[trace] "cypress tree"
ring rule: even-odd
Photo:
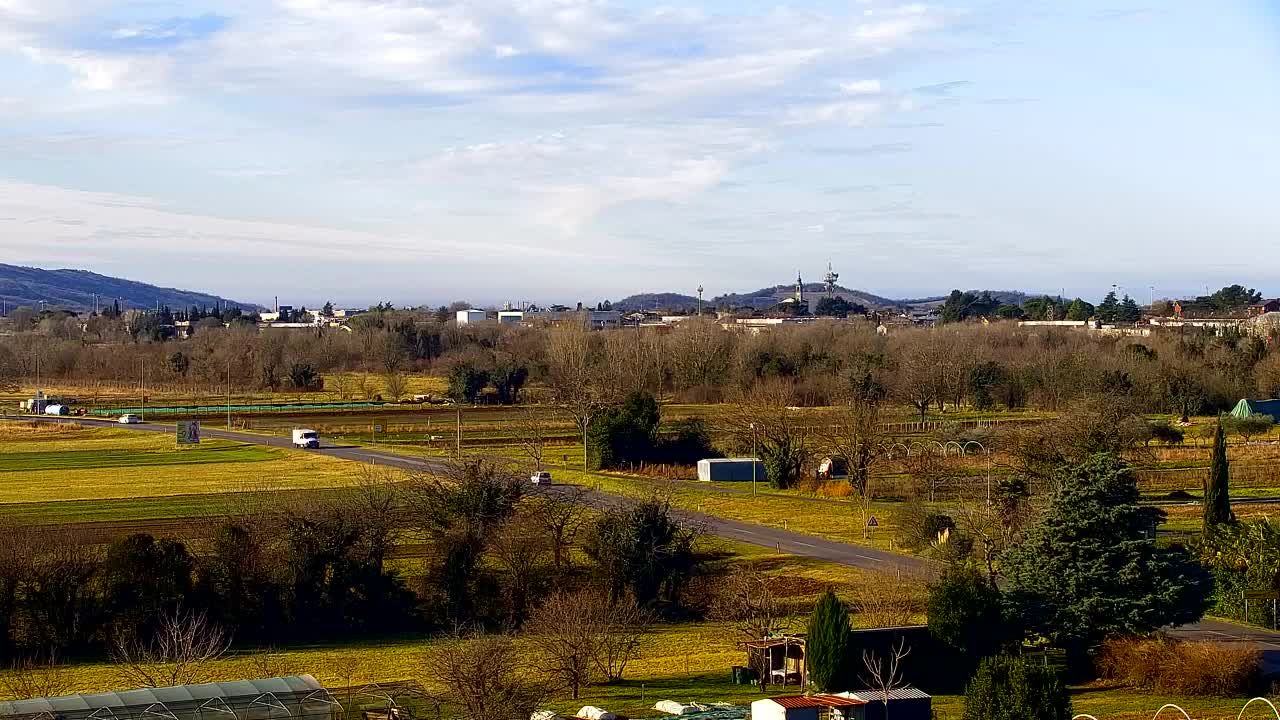
[[[1203,497],[1203,529],[1207,534],[1214,526],[1235,521],[1231,507],[1229,493],[1229,466],[1227,457],[1225,433],[1220,421],[1216,430],[1210,468],[1205,481]]]
[[[847,689],[844,685],[848,682],[850,666],[849,650],[851,630],[849,614],[844,604],[828,589],[820,597],[809,620],[806,642],[806,656],[811,682],[821,691],[832,692]]]

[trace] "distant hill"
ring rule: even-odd
[[[976,294],[986,292],[1001,302],[1006,304],[1019,305],[1033,297],[1041,297],[1044,293],[1030,294],[1022,291],[1006,290],[967,290]],[[942,305],[945,301],[948,295],[938,295],[919,298],[904,299],[898,302],[904,305],[915,307],[920,306]]]
[[[795,285],[778,285],[748,293],[732,293],[713,298],[712,305],[724,303],[731,306],[764,309],[774,306],[786,298],[794,296]],[[848,301],[857,303],[873,309],[902,307],[902,302],[863,291],[836,286],[834,294]],[[807,299],[816,299],[826,295],[826,286],[821,283],[806,283],[803,288]]]
[[[75,311],[93,310],[95,293],[100,307],[108,306],[118,298],[122,308],[154,308],[157,304],[176,309],[194,306],[212,307],[220,303],[225,307],[239,307],[245,309],[258,309],[258,305],[228,300],[208,294],[157,286],[98,274],[84,270],[62,269],[52,270],[0,264],[0,296],[10,309],[23,305],[38,307],[42,301],[49,307],[58,307]]]
[[[674,293],[644,293],[630,296],[612,303],[614,309],[625,312],[668,310],[676,311],[689,309],[695,311],[698,303],[698,297]]]

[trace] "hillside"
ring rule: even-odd
[[[737,307],[752,307],[760,310],[771,307],[786,298],[794,295],[795,285],[779,285],[747,293],[731,293],[717,297],[712,300],[713,305],[726,304]],[[835,289],[836,295],[848,301],[858,303],[870,308],[892,308],[902,306],[901,302],[864,291],[849,289],[837,285]],[[825,295],[826,285],[819,283],[806,283],[803,288],[807,298],[818,298]]]
[[[1007,290],[975,290],[966,291],[976,294],[988,293],[993,297],[1003,303],[1015,305],[1021,305],[1027,300],[1034,297],[1040,297],[1046,294],[1029,294],[1023,291]],[[940,306],[947,300],[947,294],[927,297],[906,299],[899,301],[905,305],[913,307],[928,306]]]
[[[82,270],[62,269],[52,270],[0,264],[0,297],[10,309],[22,305],[38,307],[42,301],[49,307],[58,307],[75,311],[93,310],[95,293],[100,307],[108,305],[118,299],[122,308],[153,308],[158,304],[176,308],[188,308],[192,306],[212,307],[220,303],[226,306],[253,309],[259,307],[254,304],[227,300],[213,295],[171,288],[165,288],[139,282],[105,276]]]
[[[692,310],[697,307],[698,297],[668,292],[666,293],[643,293],[630,296],[612,303],[612,308],[625,312],[667,310],[677,311],[684,310]]]

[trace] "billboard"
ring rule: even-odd
[[[176,429],[177,445],[194,445],[200,443],[200,428],[199,421],[193,420],[177,421]]]

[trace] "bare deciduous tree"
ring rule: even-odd
[[[548,437],[549,421],[553,419],[552,411],[526,405],[518,410],[510,425],[513,437],[521,453],[528,457],[537,471],[542,471]]]
[[[14,699],[22,699],[54,697],[66,694],[71,687],[72,681],[71,674],[66,667],[58,662],[56,654],[51,651],[47,656],[26,657],[15,660],[8,672],[3,675],[0,685],[8,696]]]
[[[270,678],[287,676],[295,673],[294,667],[288,660],[287,656],[279,651],[274,647],[265,647],[259,649],[250,656],[255,676],[259,678]]]
[[[861,496],[866,496],[871,469],[878,463],[885,453],[883,446],[886,437],[881,428],[879,406],[877,402],[853,397],[848,402],[836,409],[827,420],[824,444],[833,457],[846,461],[849,482],[856,488]]]
[[[441,648],[430,655],[427,664],[432,676],[441,689],[436,696],[437,701],[452,708],[456,716],[468,720],[527,720],[544,698],[547,685],[541,669],[523,659],[509,636],[455,633]]]
[[[910,655],[911,649],[906,646],[904,637],[895,646],[891,646],[887,656],[881,659],[876,652],[863,651],[863,660],[867,673],[863,680],[870,687],[880,693],[884,706],[883,719],[889,720],[890,695],[892,691],[907,686],[902,669],[902,661]]]
[[[522,623],[532,599],[542,590],[547,578],[547,558],[551,545],[537,517],[526,513],[518,513],[502,527],[490,547],[494,562],[503,570],[503,590],[506,597],[508,626],[517,627]]]
[[[384,387],[387,399],[393,402],[399,402],[404,396],[406,392],[407,383],[404,375],[397,370],[392,370],[385,373],[382,377]]]
[[[748,640],[759,640],[783,631],[790,625],[790,619],[773,589],[769,578],[754,568],[747,567],[734,570],[723,581],[712,601],[711,612],[716,619],[732,622],[743,637]]]
[[[948,466],[947,459],[941,450],[926,447],[912,450],[903,460],[903,466],[912,481],[915,490],[923,495],[930,503],[936,500],[937,491],[946,484],[948,477]]]
[[[587,686],[597,674],[607,682],[619,681],[641,647],[642,639],[650,620],[649,614],[628,601],[611,603],[604,594],[586,589],[573,593],[557,592],[536,610],[529,624],[530,635],[545,659],[545,665],[554,678],[577,699],[581,688]]]
[[[576,487],[560,486],[555,496],[540,496],[529,499],[528,508],[529,514],[537,520],[551,545],[554,565],[558,568],[564,568],[570,564],[570,551],[586,516],[585,489]]]
[[[794,407],[794,385],[787,380],[777,379],[772,381],[758,383],[740,396],[724,415],[725,429],[734,435],[739,446],[756,449],[767,470],[768,480],[774,487],[786,489],[800,479],[805,463],[809,461],[813,431],[811,424],[800,409]]]
[[[572,418],[584,442],[584,468],[587,467],[587,433],[592,420],[607,406],[614,390],[600,383],[599,356],[596,339],[590,330],[581,324],[554,328],[548,333],[547,352],[548,381],[552,388],[557,401]]]
[[[925,594],[921,583],[915,577],[901,576],[894,578],[877,576],[859,586],[856,598],[852,603],[854,611],[859,615],[859,626],[877,628],[900,627],[912,624],[913,620],[924,610]]]
[[[121,679],[131,685],[143,687],[168,687],[209,681],[209,666],[224,655],[230,644],[230,637],[222,628],[208,620],[204,613],[186,611],[180,609],[160,614],[153,639],[148,640],[139,638],[119,639],[112,644],[111,657]]]

